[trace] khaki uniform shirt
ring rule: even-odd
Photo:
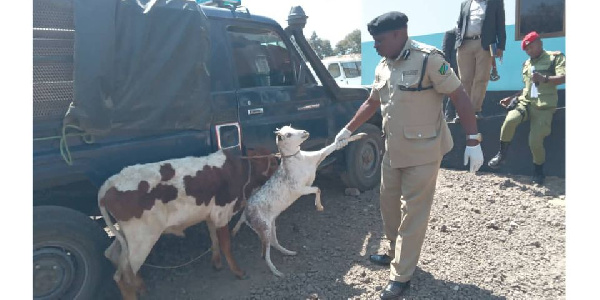
[[[538,91],[538,97],[531,97],[531,89],[533,84],[531,67],[533,66],[535,70],[543,75],[547,75],[551,76],[556,75],[565,75],[565,56],[559,51],[543,51],[539,57],[535,59],[529,59],[523,64],[522,75],[525,86],[519,100],[541,109],[547,109],[556,108],[558,100],[557,86],[551,83],[546,83],[540,82],[537,87]],[[555,59],[554,68],[551,70],[552,60]]]
[[[380,100],[383,119],[382,127],[386,138],[385,146],[393,168],[399,168],[422,165],[439,160],[453,147],[452,137],[444,118],[442,110],[443,94],[451,93],[459,87],[461,83],[453,70],[444,59],[440,51],[431,46],[414,41],[409,38],[399,57],[394,60],[383,58],[376,68],[372,92],[372,98]],[[422,83],[422,88],[433,87],[429,89],[418,91],[402,91],[399,87],[417,88],[423,68],[423,61],[428,52],[429,56]],[[406,56],[407,50],[410,54]]]

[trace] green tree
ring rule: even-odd
[[[345,38],[337,43],[334,50],[334,55],[357,54],[361,54],[361,33],[359,29],[352,30],[352,32],[345,36]]]
[[[313,31],[308,41],[309,44],[313,49],[319,58],[323,58],[328,56],[332,56],[334,54],[330,41],[319,38],[315,31]]]

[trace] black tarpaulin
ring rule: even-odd
[[[159,131],[179,129],[205,129],[209,127],[211,115],[209,74],[207,69],[209,56],[208,20],[195,1],[177,0],[158,0],[154,1],[140,0],[75,0],[74,97],[63,123],[76,125],[91,134],[102,135],[117,129]]]

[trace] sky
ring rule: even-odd
[[[330,40],[332,47],[335,47],[336,43],[343,39],[347,34],[360,27],[362,20],[362,0],[242,0],[242,5],[248,8],[251,14],[261,15],[269,17],[275,20],[284,28],[287,26],[287,17],[292,6],[301,6],[308,17],[306,26],[303,33],[309,38],[314,30],[320,38]]]

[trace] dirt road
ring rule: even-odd
[[[546,187],[534,187],[529,184],[529,178],[520,176],[499,176],[483,172],[476,176],[463,171],[441,169],[438,181],[438,186],[425,243],[407,299],[565,299],[565,216],[564,179],[548,177]],[[368,260],[368,255],[386,249],[387,243],[383,238],[377,189],[354,196],[345,195],[343,186],[334,178],[319,178],[315,184],[321,188],[325,212],[317,212],[314,206],[314,196],[302,197],[278,218],[277,227],[279,241],[285,248],[298,251],[298,256],[284,256],[275,249],[271,250],[273,263],[286,275],[283,279],[275,277],[260,256],[259,237],[245,225],[233,242],[233,252],[239,264],[250,277],[245,280],[236,280],[224,261],[223,271],[212,271],[209,253],[191,264],[177,269],[161,269],[143,267],[141,272],[149,290],[142,300],[211,299],[377,299],[382,286],[387,283],[389,272],[387,268],[372,265]],[[192,260],[209,248],[208,232],[203,224],[186,230],[187,238],[183,239],[172,236],[162,236],[146,262],[154,265],[173,266]]]

